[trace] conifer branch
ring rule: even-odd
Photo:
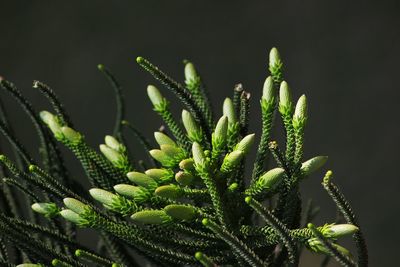
[[[208,126],[206,122],[206,118],[201,113],[198,106],[195,104],[191,95],[184,87],[175,81],[160,70],[155,66],[145,59],[139,56],[136,61],[139,65],[145,69],[164,85],[174,93],[181,100],[184,105],[190,112],[199,123],[209,142],[211,137],[211,131]]]
[[[355,215],[349,203],[344,196],[339,190],[337,186],[331,181],[332,177],[332,171],[328,171],[325,176],[323,180],[323,186],[330,196],[335,203],[339,210],[346,220],[347,223],[352,224],[358,227],[360,227],[357,220]],[[360,229],[359,231],[354,234],[354,238],[356,243],[358,254],[358,264],[360,267],[364,267],[368,266],[368,252],[365,239]]]

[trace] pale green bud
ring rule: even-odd
[[[234,150],[234,151],[226,155],[221,166],[221,171],[225,172],[229,172],[239,165],[244,156],[244,152],[240,150]]]
[[[313,173],[319,169],[327,162],[328,158],[327,156],[317,156],[315,157],[310,159],[302,163],[301,167],[301,171],[304,176],[307,176]]]
[[[131,216],[131,218],[135,223],[144,224],[155,224],[157,225],[167,223],[172,221],[172,219],[169,215],[168,216],[164,210],[144,210],[137,212]]]
[[[136,186],[125,184],[119,184],[114,186],[114,190],[121,195],[124,196],[131,198],[138,202],[142,202],[148,199],[151,195],[149,191],[145,188],[140,186]]]
[[[157,181],[164,182],[170,181],[173,177],[173,171],[169,169],[162,169],[152,168],[154,169],[149,169],[145,171],[145,174]]]
[[[196,210],[191,206],[186,205],[170,204],[172,205],[167,205],[164,209],[167,215],[171,216],[173,219],[181,221],[189,221],[193,220],[196,215]]]
[[[112,205],[114,201],[117,197],[118,196],[114,194],[105,190],[97,188],[93,188],[89,190],[90,195],[96,200],[106,206],[112,206]]]
[[[49,128],[54,135],[55,137],[59,138],[63,135],[62,132],[61,128],[62,126],[58,121],[55,115],[47,111],[41,111],[39,114],[42,120]]]
[[[88,210],[89,206],[85,204],[80,201],[73,198],[65,198],[64,197],[63,202],[67,208],[77,213],[77,214],[81,214]]]
[[[183,152],[182,149],[176,146],[169,145],[165,144],[164,144],[160,146],[162,152],[163,151],[168,157],[175,158],[179,158],[183,156]]]
[[[186,110],[183,110],[182,113],[182,121],[185,129],[190,140],[195,141],[200,141],[201,139],[201,129],[198,125],[191,113]]]
[[[56,120],[55,115],[47,111],[41,111],[39,114],[39,115],[41,119],[45,124],[49,124],[50,122],[51,121]]]
[[[187,64],[186,62],[184,69],[184,73],[185,79],[187,84],[196,80],[197,78],[198,80],[198,75],[196,71],[195,67],[192,62],[188,62]]]
[[[127,175],[128,179],[138,185],[146,188],[152,191],[158,186],[157,182],[152,178],[145,174],[140,172],[128,172]]]
[[[249,194],[251,195],[259,193],[260,190],[268,190],[273,188],[279,184],[282,180],[284,173],[284,169],[280,168],[275,168],[270,170],[263,174],[249,190]]]
[[[250,134],[246,136],[235,146],[234,150],[238,150],[244,152],[242,153],[247,154],[249,151],[254,142],[255,138],[255,134]]]
[[[281,181],[282,178],[285,171],[281,168],[275,168],[270,170],[261,176],[259,179],[264,188],[271,188],[276,184]]]
[[[292,106],[291,91],[286,81],[282,81],[280,85],[279,96],[279,102],[280,112],[283,113],[281,110],[286,110],[291,109]]]
[[[81,217],[80,216],[80,215],[73,211],[68,209],[65,209],[60,211],[60,215],[66,220],[78,225],[79,225],[86,221]]]
[[[123,154],[122,156],[118,151],[117,151],[107,146],[108,145],[101,144],[99,147],[102,153],[108,160],[114,164],[115,164],[124,160]]]
[[[71,128],[67,126],[62,126],[61,129],[63,135],[69,142],[73,143],[77,143],[81,141],[82,139],[82,135],[78,132]]]
[[[186,186],[191,185],[193,183],[194,177],[193,175],[187,172],[181,171],[180,171],[175,174],[175,180],[179,183]]]
[[[276,66],[277,65],[281,64],[281,59],[278,49],[274,47],[270,50],[269,57],[269,67],[272,68]]]
[[[303,120],[307,119],[307,100],[305,95],[303,94],[298,100],[296,105],[295,110],[293,117],[294,122],[297,121],[299,122]]]
[[[161,94],[159,90],[154,86],[152,85],[148,85],[147,89],[147,93],[150,100],[152,102],[153,106],[156,106],[162,104],[164,100],[164,98]]]
[[[223,115],[227,116],[229,124],[236,123],[237,121],[237,119],[233,103],[231,99],[230,98],[226,98],[224,101],[223,106]]]
[[[268,77],[267,77],[264,83],[263,88],[263,93],[262,98],[266,100],[266,101],[270,101],[274,99],[275,97],[274,83],[272,77],[270,76]]]
[[[110,135],[106,135],[105,138],[105,144],[109,147],[119,152],[122,152],[124,149],[124,145],[121,144],[117,139]]]
[[[344,236],[351,235],[358,231],[360,229],[356,226],[351,224],[332,224],[328,225],[324,225],[321,230],[321,233],[327,238],[336,238]]]
[[[216,140],[219,140],[226,141],[227,132],[228,128],[228,117],[224,115],[219,119],[215,128],[214,136],[212,137]]]
[[[34,211],[45,216],[46,217],[51,218],[59,214],[60,209],[58,207],[55,203],[34,203],[31,207],[33,211]]]
[[[169,137],[165,134],[161,132],[155,132],[154,135],[156,141],[160,146],[162,145],[166,145],[177,146],[175,142]]]
[[[193,142],[192,149],[192,153],[195,164],[201,166],[199,165],[204,165],[206,161],[206,158],[203,150],[199,143],[195,142]]]
[[[167,198],[172,199],[176,199],[180,197],[181,195],[181,191],[179,187],[175,185],[171,184],[169,185],[164,185],[157,188],[156,189],[154,193],[158,196]]]
[[[163,166],[168,166],[170,164],[171,160],[171,159],[165,152],[158,149],[154,149],[149,151],[150,155],[156,160],[160,162]]]
[[[179,167],[184,170],[193,170],[194,168],[194,160],[190,158],[182,160],[179,164]]]

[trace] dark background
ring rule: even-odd
[[[160,120],[153,112],[146,95],[146,85],[155,81],[135,64],[135,58],[139,55],[145,56],[179,80],[183,79],[182,59],[187,58],[195,62],[209,88],[217,114],[221,114],[221,104],[225,96],[230,95],[234,84],[241,81],[252,94],[252,130],[259,133],[260,123],[258,102],[267,72],[268,51],[273,46],[278,46],[285,64],[285,76],[296,98],[304,93],[308,96],[310,117],[306,135],[306,157],[322,154],[331,156],[327,167],[334,170],[337,183],[351,202],[359,218],[369,245],[371,266],[394,266],[398,245],[399,210],[398,199],[400,180],[398,169],[399,132],[398,107],[399,87],[396,79],[399,75],[400,47],[400,1],[208,1],[203,4],[193,1],[4,1],[0,2],[0,75],[14,82],[39,109],[49,109],[48,103],[31,87],[32,80],[37,79],[47,83],[59,94],[79,130],[84,133],[91,144],[96,147],[112,131],[115,107],[112,91],[96,66],[100,62],[112,69],[124,86],[128,111],[128,119],[148,135],[158,128]],[[304,198],[314,197],[323,208],[318,223],[334,221],[334,206],[320,184],[323,171],[303,183]],[[33,150],[37,144],[29,122],[11,99],[3,96],[21,140]],[[308,255],[303,266],[314,266]]]

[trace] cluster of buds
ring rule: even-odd
[[[47,111],[42,111],[41,110],[40,115],[41,120],[45,123],[53,134],[56,139],[62,142],[67,142],[73,145],[78,144],[82,141],[83,137],[80,133],[69,127],[62,124],[61,120],[55,115]]]
[[[154,136],[156,140],[160,147],[160,149],[155,149],[148,151],[154,159],[161,163],[162,166],[171,168],[177,166],[181,160],[185,159],[187,153],[170,138],[165,134],[160,132],[156,132]]]
[[[279,112],[284,116],[292,116],[293,110],[293,105],[290,88],[286,81],[282,81],[280,85],[279,96]],[[306,123],[307,119],[307,99],[305,95],[302,95],[298,100],[294,109],[294,113],[292,118],[293,122],[293,127],[296,129],[303,129]]]
[[[127,154],[126,147],[122,144],[115,138],[113,136],[107,135],[105,138],[105,144],[102,144],[99,146],[100,150],[105,157],[117,168],[125,172],[131,170],[131,165],[129,162]]]
[[[220,170],[224,173],[228,173],[232,172],[235,168],[239,166],[240,163],[244,157],[250,150],[254,142],[255,136],[255,134],[249,134],[243,138],[234,146],[233,151],[227,154],[226,155],[222,163]]]

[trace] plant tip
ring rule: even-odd
[[[144,58],[140,56],[139,55],[136,59],[136,62],[140,64],[141,63],[144,61]]]
[[[195,254],[195,258],[198,260],[202,259],[203,257],[203,253],[201,252],[196,252]]]

